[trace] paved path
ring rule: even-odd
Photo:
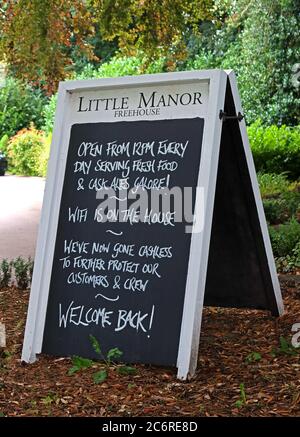
[[[19,256],[27,257],[29,256],[33,257],[35,252],[36,241],[45,183],[44,178],[12,176],[7,175],[0,178],[0,259],[5,258],[13,259]]]

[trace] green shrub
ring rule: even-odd
[[[9,287],[13,281],[13,277],[18,288],[23,290],[28,289],[32,281],[32,278],[34,262],[31,258],[26,259],[19,257],[11,261],[4,259],[0,262],[0,289]]]
[[[0,152],[3,152],[5,155],[7,152],[7,147],[9,139],[8,135],[6,134],[4,134],[0,140]]]
[[[198,70],[215,68],[219,68],[219,63],[217,57],[211,52],[202,51],[201,53],[196,54],[194,58],[192,59],[188,59],[186,63],[185,68],[187,70]]]
[[[290,216],[286,211],[285,205],[279,200],[281,199],[264,199],[263,202],[264,210],[266,218],[269,224],[279,224],[287,220]]]
[[[33,283],[32,282],[32,280],[34,265],[34,261],[30,256],[27,261],[27,273],[29,284]]]
[[[286,211],[289,216],[290,217],[294,215],[298,215],[298,213],[300,210],[300,192],[298,191],[288,191],[286,192],[281,194],[280,196],[280,200]]]
[[[14,270],[17,287],[22,290],[25,290],[29,288],[32,278],[33,265],[33,261],[29,257],[27,260],[22,258],[23,257],[18,257],[12,261],[12,263]]]
[[[296,191],[288,191],[278,195],[278,197],[272,198],[263,199],[263,203],[266,217],[268,222],[271,224],[277,224],[285,222],[293,216],[297,216],[300,211],[300,192]]]
[[[165,60],[163,58],[154,61],[150,64],[146,65],[145,60],[142,56],[124,57],[116,56],[106,63],[101,64],[100,67],[96,68],[92,65],[88,64],[82,71],[73,78],[76,79],[104,78],[112,77],[129,76],[134,75],[138,75],[142,73],[149,73],[149,74],[162,72],[164,69],[164,64]]]
[[[54,120],[56,108],[57,100],[57,94],[54,94],[49,100],[47,104],[48,105],[45,105],[43,113],[44,117],[44,124],[43,129],[46,133],[47,134],[51,134],[53,129]]]
[[[300,268],[300,241],[299,241],[294,248],[291,255],[288,255],[284,257],[281,257],[275,258],[277,270],[282,272],[285,273],[291,272],[298,268]]]
[[[141,60],[135,57],[116,57],[107,63],[103,63],[99,68],[95,68],[93,65],[89,64],[85,66],[81,73],[78,74],[73,78],[78,80],[82,79],[101,78],[110,77],[129,76],[139,74],[141,64]]]
[[[29,176],[41,176],[44,168],[45,168],[45,156],[47,153],[47,147],[49,147],[47,140],[43,132],[36,130],[33,126],[28,129],[23,129],[16,134],[9,142],[8,149],[9,167],[11,172],[17,174]]]
[[[274,255],[276,257],[284,257],[293,253],[293,251],[300,240],[300,225],[296,219],[292,218],[287,223],[279,225],[277,228],[269,227],[270,236]]]
[[[294,248],[292,252],[293,256],[295,257],[296,263],[297,263],[299,267],[300,265],[300,241],[298,241],[298,242]]]
[[[272,173],[266,173],[258,172],[257,177],[259,185],[260,191],[262,197],[268,197],[275,196],[281,193],[288,191],[290,184],[285,173],[278,174]]]
[[[300,126],[292,127],[288,127],[284,126],[278,127],[274,125],[267,127],[263,126],[260,121],[257,121],[248,127],[248,135],[257,171],[261,171],[269,173],[286,173],[288,177],[295,180],[300,177]]]
[[[265,124],[282,124],[295,125],[299,124],[299,107],[300,99],[299,88],[294,83],[294,66],[299,63],[300,55],[300,47],[299,43],[300,29],[299,0],[257,0],[221,1],[217,0],[214,4],[214,13],[218,16],[211,22],[204,22],[200,24],[199,35],[191,37],[188,46],[189,58],[185,65],[186,69],[214,68],[232,69],[236,72],[243,109],[246,115],[247,123],[252,124],[259,116]]]
[[[50,148],[52,136],[53,135],[49,134],[45,137],[44,142],[44,146],[41,151],[39,158],[38,171],[38,175],[44,177],[46,177],[47,173],[48,162],[50,153]]]
[[[43,108],[46,103],[46,99],[40,91],[34,89],[27,85],[23,85],[17,80],[12,78],[8,78],[5,83],[4,87],[0,88],[0,139],[5,133],[10,137],[22,128],[27,127],[32,123],[39,129],[44,124],[43,115]]]
[[[0,289],[2,288],[6,288],[10,285],[12,274],[12,263],[6,259],[3,259],[0,264]]]
[[[260,190],[263,200],[264,209],[267,220],[270,224],[277,224],[285,222],[293,216],[297,216],[299,210],[300,213],[300,191],[297,182],[290,183],[287,179],[286,174],[262,173],[260,172],[257,174]]]

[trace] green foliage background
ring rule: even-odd
[[[39,129],[44,123],[44,114],[43,116],[44,107],[47,101],[40,90],[34,89],[28,85],[24,84],[17,80],[11,77],[6,80],[5,86],[0,89],[0,140],[5,134],[10,137],[15,134],[18,130],[28,126],[32,123]]]
[[[260,118],[264,124],[284,124],[292,125],[299,124],[299,88],[295,87],[293,81],[293,68],[300,60],[300,23],[299,0],[252,0],[248,1],[240,0],[239,2],[231,1],[220,1],[215,3],[219,5],[220,20],[215,23],[207,23],[202,25],[203,29],[202,35],[198,37],[191,36],[189,57],[184,67],[188,69],[209,68],[219,68],[232,69],[236,72],[243,106],[249,124]]]

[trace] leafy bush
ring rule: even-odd
[[[274,125],[267,127],[263,126],[260,121],[257,121],[248,127],[248,134],[255,163],[257,170],[269,173],[286,173],[288,177],[295,180],[299,178],[300,174],[300,126],[292,127],[288,127],[284,126],[278,127]]]
[[[299,211],[300,211],[300,206],[299,195],[295,196],[293,201],[290,205],[284,198],[274,199],[268,199],[263,201],[264,208],[267,221],[271,224],[277,224],[282,223],[289,219]]]
[[[300,192],[295,190],[296,191],[288,191],[280,195],[280,201],[284,206],[286,211],[290,217],[294,215],[297,216],[300,211]]]
[[[27,260],[22,258],[23,257],[19,257],[12,261],[12,266],[14,267],[14,271],[16,280],[17,287],[22,290],[25,290],[29,288],[32,279],[33,263],[32,259],[28,258]]]
[[[53,127],[55,114],[57,101],[57,94],[54,94],[49,100],[47,104],[44,108],[43,114],[44,118],[44,122],[43,129],[46,133],[47,134],[51,134]]]
[[[283,192],[276,197],[263,199],[263,203],[266,216],[267,219],[270,224],[277,224],[285,222],[293,216],[297,216],[300,212],[300,192],[295,190],[296,191],[289,191]]]
[[[186,70],[199,70],[204,69],[219,68],[220,66],[218,61],[216,57],[212,52],[203,52],[196,54],[194,58],[192,59],[188,59],[186,64],[185,67]]]
[[[293,251],[300,240],[300,225],[296,219],[292,217],[287,223],[279,225],[277,228],[271,227],[270,226],[269,230],[274,256],[277,257],[284,257],[293,253]]]
[[[257,175],[261,194],[263,198],[264,209],[267,220],[270,224],[277,224],[285,222],[293,216],[297,216],[300,211],[300,191],[297,182],[290,183],[287,179],[286,174],[263,173],[259,172]]]
[[[141,60],[135,57],[116,57],[107,63],[103,63],[99,68],[95,68],[94,66],[90,64],[85,67],[82,72],[78,74],[75,78],[78,79],[101,78],[106,77],[113,77],[126,76],[138,74],[141,64]]]
[[[297,268],[300,268],[300,240],[296,245],[292,251],[291,255],[288,255],[284,257],[278,257],[275,259],[276,263],[277,270],[286,273],[293,271]]]
[[[246,115],[247,123],[251,124],[258,118],[262,119],[264,124],[282,124],[295,125],[299,124],[299,106],[300,100],[299,87],[295,86],[294,66],[299,63],[300,55],[300,48],[299,44],[300,30],[299,0],[251,0],[240,0],[238,1],[221,1],[215,2],[215,12],[218,18],[210,23],[203,23],[200,27],[201,34],[197,37],[193,35],[188,46],[189,52],[189,58],[185,65],[185,69],[214,68],[233,69],[236,73],[243,107]]]
[[[246,13],[247,17],[243,24],[243,29],[238,38],[239,42],[234,55],[237,66],[238,78],[244,108],[248,122],[252,122],[259,117],[263,117],[264,124],[299,124],[299,91],[294,85],[292,79],[292,66],[299,61],[300,52],[298,43],[300,35],[299,8],[299,0],[263,0],[254,0]],[[262,31],[258,32],[259,27]]]
[[[274,173],[266,173],[258,172],[257,177],[259,185],[260,191],[262,197],[266,197],[275,196],[281,193],[288,191],[290,184],[285,173],[278,174]]]
[[[30,256],[27,260],[27,274],[30,285],[32,281],[32,280],[34,265],[34,261]]]
[[[287,213],[285,207],[285,205],[278,199],[264,199],[263,202],[264,210],[266,218],[269,224],[279,224],[285,221],[290,217]]]
[[[300,267],[300,241],[298,241],[298,242],[294,248],[292,252],[293,255],[297,260],[299,264]]]
[[[6,259],[3,259],[0,264],[0,289],[2,288],[6,288],[10,285],[12,274],[12,263]]]
[[[47,153],[49,153],[49,140],[44,133],[31,126],[29,129],[23,129],[16,134],[9,142],[8,147],[8,154],[10,171],[14,173],[29,176],[43,176],[46,169]]]
[[[32,279],[33,270],[34,262],[30,257],[27,259],[19,257],[11,261],[4,259],[0,262],[0,289],[9,287],[14,281],[13,278],[15,279],[15,282],[18,288],[22,290],[28,289],[31,283]]]
[[[44,146],[41,151],[39,158],[38,173],[38,175],[44,177],[47,175],[47,171],[48,163],[50,152],[50,148],[52,136],[50,132],[44,139]]]
[[[28,85],[24,85],[15,79],[11,78],[8,78],[4,87],[0,88],[0,139],[5,134],[10,137],[22,128],[27,127],[33,122],[38,129],[44,124],[43,116],[43,108],[46,102],[46,99],[39,90],[35,90]]]
[[[9,138],[7,134],[4,134],[0,140],[0,152],[3,152],[5,155],[7,151],[7,147],[9,139]]]

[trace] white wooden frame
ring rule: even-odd
[[[178,378],[183,379],[193,375],[196,369],[201,323],[206,277],[217,173],[222,124],[219,118],[219,110],[223,109],[227,82],[227,72],[219,70],[180,72],[106,79],[60,82],[49,165],[37,244],[32,285],[22,355],[22,361],[33,362],[41,351],[43,338],[56,235],[70,133],[70,98],[73,92],[100,89],[104,90],[116,88],[170,85],[186,83],[209,82],[209,94],[207,112],[205,118],[200,165],[198,177],[198,186],[204,188],[204,228],[202,232],[191,234],[191,242],[181,330],[177,361]],[[276,294],[278,307],[282,312],[282,302],[270,243],[257,184],[255,172],[244,123],[242,121],[241,130],[254,192],[258,208],[273,283]],[[229,73],[237,110],[241,110],[234,76]],[[197,195],[195,206],[195,212],[199,207],[199,199]]]
[[[218,110],[223,106],[227,78],[226,74],[220,70],[205,71],[182,72],[119,78],[77,81],[72,81],[60,83],[50,158],[36,252],[35,264],[23,347],[22,360],[29,362],[35,361],[36,355],[41,352],[52,266],[65,168],[70,131],[69,121],[68,101],[72,92],[97,89],[107,89],[112,88],[175,84],[185,82],[189,83],[205,81],[209,82],[209,92],[208,111],[204,127],[201,158],[198,185],[204,187],[206,211],[205,232],[191,234],[191,245],[184,308],[184,313],[178,357],[178,374],[180,378],[186,378],[190,365],[189,361],[194,359],[194,354],[187,353],[189,347],[193,342],[196,333],[200,328],[199,317],[202,305],[209,245],[209,233],[212,217],[213,203],[221,128],[221,122],[218,118]],[[196,365],[194,361],[192,368]]]

